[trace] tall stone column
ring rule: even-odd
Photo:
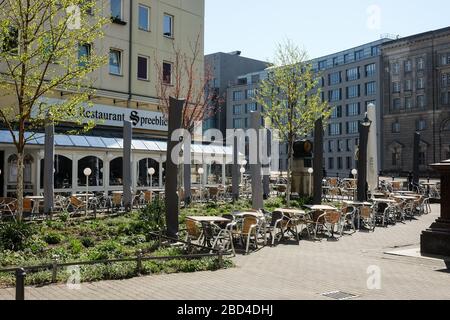
[[[314,152],[313,165],[314,173],[313,180],[314,178],[313,185],[313,204],[320,205],[322,201],[322,191],[323,169],[323,136],[324,134],[322,118],[317,120],[315,124],[314,137]]]
[[[430,227],[430,228],[424,231],[421,236],[421,254],[424,256],[442,258],[446,263],[448,269],[450,269],[450,159],[441,163],[431,165],[431,167],[441,175],[441,209],[440,216]]]
[[[165,199],[166,215],[167,233],[166,231],[167,236],[176,239],[178,236],[179,226],[178,222],[179,212],[179,197],[177,191],[178,165],[172,160],[172,151],[180,141],[172,141],[172,135],[174,131],[181,128],[182,122],[182,112],[185,101],[184,100],[180,100],[170,97],[169,118],[168,141],[166,168]]]
[[[45,135],[45,141],[44,150],[45,154],[44,163],[44,213],[47,215],[52,213],[54,206],[54,156],[55,158],[54,149],[54,126],[53,122],[49,119],[46,120]]]
[[[261,116],[260,112],[251,112],[250,119],[250,128],[256,131],[257,143],[256,148],[257,146],[257,154],[256,159],[257,159],[256,163],[250,163],[251,176],[252,186],[252,205],[253,209],[257,210],[259,209],[263,209],[264,205],[263,198],[263,191],[261,171],[261,165],[259,152],[260,148],[260,139],[259,132],[261,120]]]
[[[237,137],[234,138],[233,147],[233,153],[232,174],[232,197],[233,201],[237,201],[239,198],[239,186],[240,174],[238,151],[238,141]]]
[[[132,141],[132,123],[129,121],[124,121],[123,134],[123,194],[123,198],[124,206],[127,211],[130,211],[132,206],[132,160],[131,155],[132,149],[131,151],[132,145],[131,147]]]

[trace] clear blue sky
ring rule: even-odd
[[[341,1],[325,0],[206,0],[205,53],[241,51],[243,56],[264,60],[273,58],[276,43],[288,38],[307,50],[311,59],[317,57],[350,48],[361,44],[379,39],[381,34],[387,33],[396,35],[405,36],[445,27],[450,26],[450,1],[446,0],[376,0],[372,1],[364,0],[347,0]]]

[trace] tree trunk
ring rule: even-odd
[[[287,178],[286,201],[288,209],[290,207],[291,195],[291,189],[292,179],[291,175],[292,169],[292,164],[293,144],[293,137],[294,136],[290,135],[288,141],[288,159]]]
[[[24,190],[24,155],[23,151],[19,151],[17,157],[18,155],[17,168],[17,185],[16,189],[17,197],[17,203],[16,220],[18,221],[22,221],[23,215]]]

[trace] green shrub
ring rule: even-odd
[[[145,230],[141,230],[147,233],[153,231],[165,230],[166,226],[165,221],[165,205],[164,201],[158,198],[156,198],[139,212],[138,219]]]
[[[42,253],[48,246],[48,244],[38,236],[37,235],[33,235],[28,239],[27,239],[24,246],[30,250],[34,254]]]
[[[0,247],[5,250],[19,251],[24,249],[26,241],[35,233],[35,229],[29,224],[22,222],[7,222],[9,223],[0,224]]]
[[[89,237],[82,237],[81,240],[82,245],[86,248],[90,248],[95,246],[95,242],[93,238]]]
[[[81,253],[83,249],[83,245],[81,241],[77,239],[71,239],[69,242],[68,249],[71,253],[77,255]]]
[[[46,243],[50,245],[56,245],[61,243],[63,239],[62,235],[58,234],[60,233],[52,232],[47,232],[49,233],[45,234],[43,238]]]
[[[117,258],[121,256],[123,252],[123,248],[121,244],[115,241],[111,240],[110,240],[99,244],[88,252],[88,259],[93,261],[106,260],[112,258]]]

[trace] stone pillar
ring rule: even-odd
[[[45,154],[44,163],[44,213],[47,215],[52,213],[54,206],[54,142],[54,126],[53,122],[49,119],[46,120],[45,135],[45,141],[44,150]]]
[[[124,206],[127,211],[131,210],[132,204],[132,160],[131,152],[132,145],[131,147],[132,141],[132,123],[129,121],[124,121],[123,134],[123,198]]]
[[[314,154],[313,165],[314,173],[313,180],[314,178],[313,185],[313,204],[320,205],[322,201],[322,191],[323,169],[323,138],[324,132],[322,119],[318,119],[315,124],[314,137]]]
[[[431,165],[432,168],[438,172],[441,176],[441,215],[430,227],[430,228],[424,231],[421,236],[421,254],[424,256],[440,258],[444,259],[448,268],[450,269],[450,159],[441,163]]]
[[[239,190],[240,170],[239,164],[238,149],[238,141],[237,137],[234,137],[233,149],[233,153],[232,174],[232,197],[233,201],[237,201],[239,198]]]
[[[256,131],[257,143],[257,149],[256,163],[250,163],[251,178],[252,188],[252,208],[256,210],[263,209],[264,205],[263,198],[263,192],[261,170],[261,165],[259,152],[260,148],[260,137],[259,132],[261,120],[261,116],[260,112],[251,112],[250,119],[250,128]]]
[[[357,199],[359,202],[363,202],[367,201],[367,188],[366,190],[367,182],[367,145],[368,141],[369,127],[363,126],[360,122],[359,126],[360,134],[359,143],[358,166],[357,194]]]
[[[172,141],[172,135],[174,131],[181,128],[182,122],[182,113],[185,100],[178,100],[171,97],[170,98],[169,117],[168,142],[166,168],[165,201],[166,212],[167,236],[175,239],[178,237],[179,225],[179,197],[177,191],[178,166],[171,157],[172,151],[180,141]]]

